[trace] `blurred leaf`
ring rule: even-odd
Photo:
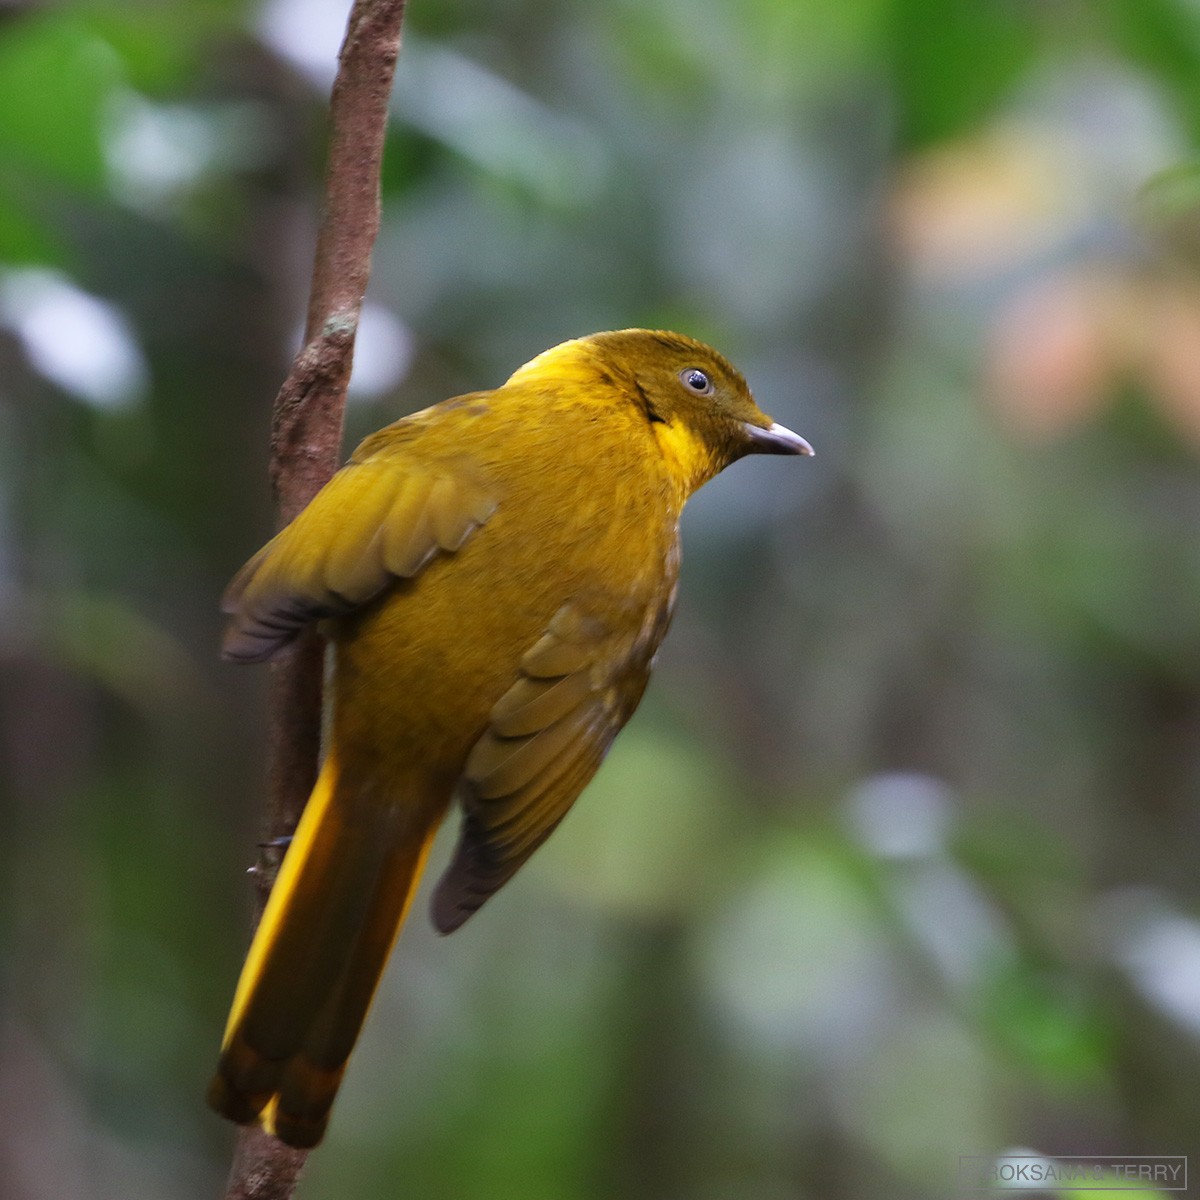
[[[1018,0],[892,0],[892,81],[900,108],[900,138],[905,145],[917,146],[951,136],[988,115],[1031,65],[1037,44],[1036,6]]]
[[[393,121],[389,127],[382,170],[381,187],[385,197],[399,196],[420,186],[438,164],[439,158],[447,158],[448,154],[438,141],[412,129],[401,126],[399,122]]]
[[[196,696],[199,685],[196,669],[185,648],[166,631],[138,613],[120,598],[75,594],[45,608],[48,640],[57,659],[83,676],[110,689],[129,704],[148,713],[180,705]],[[140,648],[136,656],[129,653],[131,645]]]
[[[26,210],[0,191],[0,261],[8,265],[27,265],[40,264],[60,266],[65,265],[66,255],[60,243],[46,223],[29,216]]]
[[[551,207],[580,207],[595,196],[609,164],[592,127],[573,116],[567,116],[469,56],[408,39],[405,71],[397,74],[393,108],[407,124],[462,156],[494,183]]]
[[[1187,264],[1193,272],[1200,270],[1200,161],[1192,160],[1179,163],[1152,176],[1142,187],[1136,197],[1136,217],[1156,242],[1163,257]]]
[[[1167,90],[1179,117],[1194,138],[1200,133],[1200,17],[1195,6],[1186,0],[1106,0],[1105,4],[1097,5],[1097,12],[1107,15],[1113,41],[1120,52],[1147,70],[1155,81]]]
[[[703,54],[695,39],[678,37],[672,26],[672,16],[664,5],[623,4],[620,9],[619,21],[615,8],[608,13],[613,50],[622,71],[646,101],[667,99],[685,102],[694,92],[697,66],[703,64]]]
[[[1023,963],[1014,963],[1011,968],[995,972],[985,983],[977,1000],[982,1025],[1011,1058],[1053,1084],[1074,1089],[1103,1085],[1112,1062],[1113,1046],[1110,1030],[1079,989],[1078,982],[1067,983]]]
[[[1065,881],[1074,884],[1078,881],[1080,848],[1068,841],[1048,835],[1044,826],[1015,812],[1007,812],[991,820],[977,820],[965,825],[955,838],[955,855],[975,875],[987,881],[989,890],[1005,886],[1019,895],[1045,883],[1060,885]]]
[[[66,11],[39,14],[4,26],[0,38],[0,157],[9,171],[16,165],[90,193],[103,194],[106,182],[106,163],[102,144],[109,95],[121,79],[120,61],[111,47]]]
[[[1138,197],[1140,207],[1149,217],[1172,218],[1184,213],[1191,212],[1200,207],[1200,162],[1189,161],[1177,164],[1152,176],[1143,186]]]
[[[1076,1188],[1055,1189],[1054,1195],[1061,1200],[1111,1200],[1115,1192],[1123,1197],[1133,1193],[1141,1200],[1170,1200],[1171,1195],[1178,1195],[1177,1191],[1165,1193],[1157,1189],[1141,1188],[1131,1189],[1129,1179],[1115,1176],[1106,1183],[1099,1183],[1094,1187],[1081,1190]]]
[[[1002,1101],[996,1088],[988,1086],[994,1065],[986,1047],[951,1014],[944,1012],[911,1011],[882,1037],[867,1040],[851,1080],[855,1137],[873,1159],[887,1165],[896,1175],[909,1181],[908,1189],[871,1186],[870,1195],[943,1196],[957,1154],[988,1143]],[[854,1188],[847,1195],[863,1194]]]
[[[535,859],[529,871],[553,879],[562,891],[583,902],[642,918],[688,913],[703,896],[695,890],[692,863],[712,860],[727,841],[736,813],[728,802],[733,789],[724,766],[698,749],[664,734],[644,719],[628,730],[614,747],[587,793],[557,834],[552,851]]]
[[[811,89],[817,80],[828,85],[830,75],[863,66],[868,53],[876,52],[889,0],[810,0],[806,3],[781,3],[777,0],[753,0],[738,6],[738,22],[746,42],[746,66],[760,73],[756,83],[770,95],[797,94],[798,89]]]
[[[112,47],[120,57],[129,83],[141,91],[156,94],[177,89],[187,78],[204,48],[203,33],[212,31],[211,22],[205,21],[195,6],[172,4],[149,4],[127,5],[94,4],[87,6],[88,25]]]
[[[838,835],[819,830],[804,834],[779,829],[755,847],[756,861],[743,852],[743,869],[749,867],[739,888],[729,889],[697,948],[702,975],[720,1011],[736,1032],[781,1071],[797,1069],[801,1062],[854,1057],[859,1040],[878,1027],[891,1000],[889,961],[884,948],[873,865]],[[819,972],[805,969],[811,963],[821,963]]]

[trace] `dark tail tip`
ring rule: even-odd
[[[329,1116],[328,1112],[317,1118],[291,1115],[277,1110],[274,1120],[274,1134],[278,1139],[294,1149],[309,1150],[317,1146],[323,1138],[328,1124]]]
[[[254,1124],[269,1098],[269,1094],[251,1094],[236,1089],[218,1072],[210,1081],[206,1095],[207,1104],[218,1114],[240,1125]]]
[[[219,1072],[210,1081],[206,1098],[210,1107],[220,1115],[242,1126],[259,1123],[273,1093],[252,1094],[236,1090]],[[293,1149],[309,1150],[319,1144],[325,1133],[329,1118],[329,1105],[325,1104],[320,1112],[288,1112],[277,1109],[271,1121],[273,1135]]]

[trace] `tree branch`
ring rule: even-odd
[[[274,402],[269,470],[280,524],[289,522],[335,472],[340,458],[344,405],[358,323],[380,221],[380,175],[392,81],[400,46],[405,0],[354,0],[331,97],[330,140],[323,216],[317,241],[304,344]],[[295,651],[272,669],[268,755],[268,787],[263,826],[265,842],[256,871],[258,920],[281,858],[274,843],[292,833],[316,778],[320,738],[324,642],[313,632],[299,639]],[[226,1196],[228,1200],[287,1200],[294,1190],[306,1157],[254,1127],[239,1130]]]

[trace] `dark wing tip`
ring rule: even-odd
[[[461,927],[477,909],[465,907],[457,899],[441,896],[440,891],[435,894],[431,902],[431,921],[436,932],[442,936],[447,936]]]
[[[239,664],[254,664],[272,659],[293,642],[299,630],[294,630],[283,636],[276,634],[268,635],[258,630],[233,623],[226,632],[221,645],[220,656],[222,660]]]
[[[430,913],[433,926],[440,935],[447,935],[457,930],[476,912],[497,889],[499,885],[493,878],[495,871],[482,862],[466,822],[460,835],[453,859],[442,875],[431,898]]]

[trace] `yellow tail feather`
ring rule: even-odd
[[[327,757],[283,863],[241,973],[226,1029],[220,1060],[208,1094],[210,1106],[240,1124],[256,1122],[292,1146],[311,1147],[321,1140],[342,1075],[420,877],[444,805],[432,805],[419,795],[382,795],[371,781],[362,786],[340,776],[334,753]]]

